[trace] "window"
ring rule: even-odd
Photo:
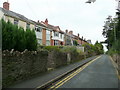
[[[50,40],[50,31],[46,30],[46,40]]]
[[[54,46],[60,45],[59,44],[58,40],[54,40]]]
[[[28,22],[26,25],[26,29],[30,29],[30,24]]]
[[[42,40],[41,39],[37,39],[38,43],[38,44],[42,45]]]
[[[40,27],[35,27],[35,30],[36,36],[38,39],[42,39],[42,28]]]
[[[40,27],[35,27],[35,30],[38,32],[42,32],[42,28]]]
[[[60,34],[60,38],[62,39],[62,34]]]
[[[54,36],[60,37],[59,36],[59,32],[54,32]]]
[[[46,30],[46,46],[50,46],[50,31],[48,30]]]
[[[14,25],[18,25],[18,20],[16,19],[14,19]]]

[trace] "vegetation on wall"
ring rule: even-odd
[[[22,51],[26,49],[31,50],[36,50],[37,48],[37,41],[36,36],[34,30],[29,30],[31,29],[24,30],[24,29],[20,27],[20,29],[17,25],[13,25],[10,21],[6,22],[2,19],[0,22],[2,23],[2,49],[4,50],[8,49],[9,50],[14,49],[20,51]]]
[[[96,42],[93,46],[93,44],[89,44],[87,43],[83,45],[85,49],[85,52],[88,53],[89,56],[97,55],[105,53],[104,52],[104,51],[102,43],[99,43],[97,40]]]

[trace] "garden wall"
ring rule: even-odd
[[[47,60],[48,52],[46,51],[38,51],[40,52],[32,51],[31,52],[26,50],[25,51],[20,53],[21,52],[15,51],[10,51],[12,52],[7,51],[3,51],[2,56],[2,79],[3,87],[6,87],[16,82],[18,82],[25,79],[40,73],[43,72],[47,71]]]
[[[30,51],[26,50],[22,52],[20,52],[12,50],[10,51],[6,50],[2,52],[2,77],[3,75],[2,80],[3,80],[2,83],[3,87],[7,87],[11,85],[12,84],[19,82],[23,80],[28,79],[36,75],[38,75],[42,72],[45,72],[50,69],[54,69],[58,67],[72,63],[77,61],[80,60],[84,59],[84,55],[82,55],[76,51],[70,52],[69,53],[63,52],[57,50],[47,51],[49,50],[35,51]]]
[[[52,68],[53,69],[67,64],[67,54],[62,52],[56,51],[58,50],[52,50],[54,51],[50,51],[48,57],[48,62],[47,66],[48,68]]]

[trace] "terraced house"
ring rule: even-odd
[[[32,29],[30,30],[34,29],[36,34],[36,37],[38,41],[38,44],[43,45],[51,45],[51,40],[50,42],[51,33],[50,35],[51,30],[49,29],[44,25],[39,22],[36,22],[27,18],[23,15],[17,13],[10,10],[9,9],[9,5],[11,5],[7,2],[4,2],[3,4],[3,8],[0,7],[0,19],[4,19],[6,22],[9,21],[13,24],[16,25],[18,25],[18,27],[22,27],[24,30],[28,29]]]
[[[3,4],[3,8],[0,7],[0,19],[4,19],[7,23],[8,19],[12,24],[18,25],[18,27],[20,27],[24,28],[25,31],[27,28],[32,29],[36,28],[35,27],[34,23],[29,19],[22,15],[9,10],[9,3],[8,2],[4,2]]]
[[[46,27],[46,25],[40,23],[38,19],[38,22],[33,21],[35,24],[35,31],[38,42],[39,45],[43,45],[50,46],[51,44],[51,34],[52,30]]]
[[[51,46],[53,46],[64,45],[64,33],[60,28],[59,26],[55,26],[48,24],[48,19],[47,19],[43,22],[42,20],[41,23],[45,25],[46,25],[46,27],[50,29],[51,31],[52,29],[51,36]]]
[[[0,19],[4,19],[6,22],[9,21],[13,24],[18,25],[18,27],[22,27],[24,30],[28,29],[35,30],[36,37],[39,45],[52,46],[61,46],[66,45],[73,46],[75,45],[75,41],[77,41],[77,45],[79,45],[79,46],[88,42],[82,38],[80,38],[79,33],[77,37],[75,34],[74,36],[73,31],[69,31],[69,33],[67,29],[66,32],[62,31],[59,26],[55,26],[48,23],[48,19],[47,19],[44,21],[39,22],[39,19],[38,22],[31,20],[27,18],[23,15],[17,13],[10,10],[9,9],[9,5],[11,5],[7,2],[4,2],[3,4],[3,8],[0,7]]]

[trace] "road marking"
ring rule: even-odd
[[[73,73],[62,80],[56,84],[54,85],[56,86],[60,84],[62,82],[68,79],[74,75],[81,70],[81,68],[79,69]],[[51,88],[52,88],[52,87],[51,86]]]
[[[65,79],[63,79],[63,80],[60,84],[59,82],[56,84],[54,84],[56,85],[50,88],[58,88],[59,87],[69,80],[76,75],[81,71],[81,69],[79,70],[74,73],[70,75],[71,76]],[[58,83],[59,83],[59,84],[58,85]]]
[[[109,56],[112,63],[116,71],[116,73],[118,77],[119,81],[120,80],[120,76],[117,69],[116,68],[115,62],[114,61],[111,56]],[[117,65],[117,67],[118,67],[118,66]]]
[[[84,70],[82,69],[84,69],[93,62],[101,57],[102,56],[100,56],[96,58],[86,64],[71,74],[62,80],[57,83],[51,87],[50,88],[49,90],[56,88],[58,88],[68,81],[69,80],[75,76],[82,71]]]

